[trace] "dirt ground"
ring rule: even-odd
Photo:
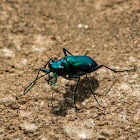
[[[10,140],[11,139],[21,140],[28,139],[51,140],[68,140],[73,139],[77,140],[81,139],[98,140],[136,140],[140,139],[140,68],[134,71],[119,73],[114,73],[106,68],[102,68],[88,75],[94,92],[100,104],[106,108],[105,111],[98,105],[90,91],[86,76],[82,76],[76,95],[76,104],[78,108],[77,115],[74,109],[73,97],[73,93],[77,80],[67,80],[61,77],[58,77],[56,85],[49,85],[45,78],[38,80],[35,86],[25,95],[21,96],[24,90],[36,77],[39,68],[43,67],[47,61],[51,58],[58,60],[64,56],[63,48],[67,49],[74,55],[83,55],[88,51],[87,55],[94,59],[99,64],[103,64],[117,70],[130,69],[140,66],[140,0],[49,0],[1,0],[0,3],[0,139]]]

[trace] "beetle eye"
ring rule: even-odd
[[[49,66],[48,64],[49,68],[52,68],[52,66],[49,62]]]

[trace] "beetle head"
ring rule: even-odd
[[[57,62],[53,62],[49,63],[49,68],[51,72],[56,73],[57,73],[58,69],[61,68],[61,61],[55,61]]]

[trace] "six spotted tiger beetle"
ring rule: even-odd
[[[45,65],[43,68],[39,69],[36,79],[26,87],[24,91],[24,95],[35,85],[36,81],[42,77],[43,77],[51,72],[53,73],[53,76],[51,77],[49,76],[48,84],[53,78],[54,87],[55,86],[56,80],[58,76],[62,76],[63,78],[71,80],[72,79],[78,79],[78,81],[74,89],[74,106],[76,110],[76,105],[75,98],[76,92],[80,79],[80,78],[82,75],[86,75],[87,80],[88,78],[88,83],[92,94],[99,105],[100,106],[104,109],[105,109],[98,101],[91,87],[91,86],[88,76],[87,78],[87,74],[97,70],[102,67],[105,67],[110,70],[116,73],[117,72],[122,72],[134,70],[137,68],[126,70],[115,70],[108,67],[104,65],[99,65],[92,59],[85,54],[84,56],[80,55],[72,55],[69,51],[64,48],[63,49],[63,50],[65,57],[64,57],[57,61],[55,61],[51,58]],[[46,74],[39,76],[39,75],[40,71],[44,72]],[[45,69],[48,64],[49,70],[47,70]],[[70,56],[66,55],[69,54],[70,54]],[[139,68],[140,68],[140,67],[136,67]]]

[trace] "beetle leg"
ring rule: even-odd
[[[55,87],[55,75],[53,78],[54,84]]]
[[[133,68],[133,69],[121,70],[115,70],[108,67],[104,65],[101,66],[107,67],[105,68],[112,70],[110,71],[119,72],[125,72],[135,70],[138,68],[140,68],[140,67]]]
[[[85,54],[85,57],[88,53],[88,49]]]
[[[50,58],[48,62],[47,60],[47,62],[44,66],[43,68],[47,68],[46,67],[51,60],[52,60],[52,62],[55,62],[52,57],[51,59]]]
[[[100,68],[104,66],[105,67],[110,70],[116,73],[119,72],[123,72],[135,70],[138,68],[140,68],[140,67],[132,68],[134,69],[122,70],[115,70],[104,65],[99,65],[101,66],[94,67],[96,68],[92,70],[95,71]]]
[[[54,83],[54,87],[57,80],[56,74],[55,72],[53,77]]]
[[[93,95],[96,101],[99,105],[100,106],[105,110],[106,110],[98,101],[93,91],[88,77],[87,77],[87,73],[86,76],[87,80],[88,78],[88,82],[90,87],[91,92]]]
[[[77,78],[79,78],[77,83],[74,89],[74,107],[77,114],[76,100],[75,101],[76,97],[75,99],[76,96],[76,93],[77,89],[80,79],[80,77]]]
[[[73,56],[67,49],[63,48],[63,51],[65,55],[66,57],[68,52],[71,56]],[[67,52],[67,53],[66,54],[66,52]]]

